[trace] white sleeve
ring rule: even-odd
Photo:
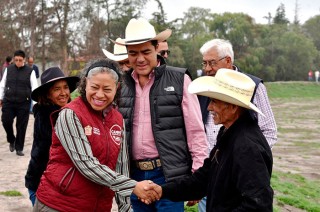
[[[0,100],[2,100],[4,95],[4,91],[6,82],[7,74],[7,68],[5,68],[2,79],[0,83]]]
[[[31,73],[30,79],[31,89],[32,91],[38,87],[38,83],[35,73],[34,69]]]

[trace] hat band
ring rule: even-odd
[[[114,54],[114,56],[118,56],[127,55],[127,53],[122,53],[118,54]]]
[[[236,87],[222,81],[218,79],[216,79],[217,84],[222,87],[230,90],[234,92],[239,93],[246,96],[251,97],[253,93],[252,91]]]
[[[136,42],[147,41],[153,38],[146,38],[144,39],[140,39],[136,40],[124,41],[127,43],[132,43]]]

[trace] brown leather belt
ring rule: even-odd
[[[159,158],[155,159],[153,159],[143,160],[135,161],[136,167],[141,170],[145,171],[150,170],[152,170],[158,167],[161,167],[161,162]]]

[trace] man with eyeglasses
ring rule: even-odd
[[[170,51],[168,45],[167,40],[165,40],[163,41],[158,43],[158,46],[157,53],[161,56],[166,60],[170,54]]]
[[[32,92],[38,85],[35,73],[32,68],[25,64],[25,53],[21,50],[17,50],[14,54],[14,63],[10,65],[5,69],[3,77],[0,84],[0,107],[2,107],[2,115],[1,117],[2,123],[7,135],[7,140],[9,143],[9,149],[12,153],[15,149],[18,156],[24,156],[23,149],[24,148],[25,136],[29,118],[29,111],[31,100],[30,96]],[[15,117],[16,119],[16,136],[14,135],[13,126],[13,122]]]
[[[214,76],[219,69],[223,68],[232,69],[236,71],[242,72],[237,66],[233,64],[234,60],[234,54],[233,50],[232,45],[228,40],[218,39],[214,39],[207,42],[200,48],[200,52],[203,58],[202,66],[203,70],[207,76]],[[254,76],[247,74],[256,84],[253,96],[251,100],[253,104],[257,106],[262,112],[265,116],[259,115],[261,114],[252,113],[252,116],[255,116],[257,120],[263,134],[268,142],[270,149],[277,141],[277,129],[275,120],[269,101],[266,89],[264,85],[262,80]],[[210,102],[210,98],[203,96],[198,96],[200,104],[203,122],[206,130],[207,138],[209,145],[209,152],[212,150],[216,143],[216,139],[221,125],[215,125],[213,121],[213,116],[207,109]],[[199,202],[199,212],[203,212],[206,211],[206,197]]]

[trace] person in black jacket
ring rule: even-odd
[[[250,109],[262,115],[264,114],[255,106],[250,101],[254,92],[255,84],[252,79],[244,74],[228,69],[219,69],[215,77],[207,76],[198,78],[191,83],[188,89],[189,92],[204,96],[208,96],[211,100],[208,109],[212,114],[214,123],[223,125],[220,129],[217,139],[217,144],[210,153],[209,158],[205,159],[204,165],[191,175],[178,179],[157,187],[156,192],[163,197],[175,201],[198,199],[207,196],[206,212],[221,211],[272,211],[273,193],[270,183],[273,162],[271,150],[266,139],[262,133],[255,118],[250,115]]]
[[[51,143],[52,133],[52,129],[50,121],[50,114],[64,106],[71,100],[70,95],[76,88],[76,84],[80,79],[74,76],[69,77],[65,77],[62,71],[57,67],[53,67],[46,70],[41,76],[41,85],[30,94],[32,99],[38,103],[33,106],[33,111],[35,119],[34,126],[34,139],[31,152],[31,157],[25,179],[25,185],[28,190],[32,204],[34,205],[36,191],[39,185],[41,176],[46,168],[49,158],[49,151]]]
[[[14,152],[16,149],[16,154],[19,156],[24,156],[23,149],[24,148],[25,136],[29,119],[29,110],[31,102],[30,95],[31,93],[38,85],[35,73],[29,66],[25,65],[25,52],[21,50],[14,51],[14,64],[9,65],[4,71],[3,77],[0,83],[0,108],[2,105],[2,113],[1,120],[7,136],[7,140],[9,144],[9,148],[10,152]],[[13,125],[15,117],[16,119],[16,135],[14,134]]]

